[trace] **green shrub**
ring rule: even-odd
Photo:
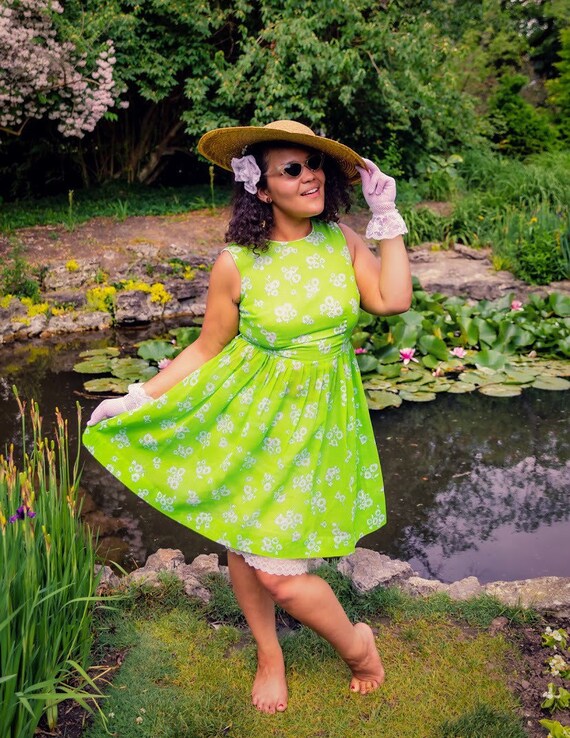
[[[544,207],[536,210],[530,217],[528,213],[510,208],[494,220],[495,227],[490,234],[494,251],[498,256],[503,257],[510,263],[516,276],[532,284],[546,284],[550,282],[565,279],[570,273],[570,263],[567,259],[570,231],[568,219],[562,212],[556,213]]]
[[[556,143],[556,132],[544,113],[538,110],[520,96],[520,91],[529,81],[525,76],[517,74],[507,74],[502,77],[497,88],[490,102],[490,112],[489,117],[493,130],[493,139],[499,150],[510,156],[523,157],[533,153],[552,149]]]
[[[30,298],[34,301],[38,301],[40,294],[40,281],[35,270],[27,263],[22,254],[23,248],[20,243],[15,242],[6,257],[4,265],[0,271],[0,295],[13,295],[19,297],[26,297]]]

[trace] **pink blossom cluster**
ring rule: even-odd
[[[93,60],[89,60],[86,54],[78,52],[73,42],[59,40],[53,21],[54,13],[63,14],[63,8],[57,0],[2,0],[0,7],[0,129],[18,134],[28,119],[47,117],[57,122],[58,129],[63,135],[80,137],[93,130],[100,119],[115,102],[120,93],[113,79],[113,69],[116,61],[112,41],[107,41]]]

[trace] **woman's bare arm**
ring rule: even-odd
[[[361,298],[361,305],[364,310],[373,314],[386,315],[402,313],[409,309],[412,297],[412,286],[409,262],[402,236],[380,241],[380,258],[375,257],[361,237],[346,225],[339,224],[346,238],[348,247],[351,254],[356,279]]]
[[[180,353],[166,368],[144,383],[144,390],[150,397],[157,398],[177,384],[194,371],[219,353],[238,333],[239,314],[238,307],[241,286],[239,272],[230,254],[225,250],[218,257],[211,272],[208,291],[206,309],[202,329],[199,338]]]

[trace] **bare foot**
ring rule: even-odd
[[[288,694],[283,657],[281,653],[272,657],[265,657],[258,654],[258,665],[252,691],[252,704],[260,711],[271,714],[282,712],[287,708]]]
[[[353,676],[350,683],[350,690],[354,692],[358,692],[362,694],[367,694],[377,689],[384,682],[384,669],[379,655],[376,646],[374,635],[370,627],[364,623],[356,623],[354,628],[360,639],[362,644],[362,649],[360,657],[348,662],[347,663],[352,672]]]

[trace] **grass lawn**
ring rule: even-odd
[[[349,671],[328,645],[305,627],[286,631],[282,638],[290,690],[289,708],[284,714],[261,715],[250,705],[250,691],[255,669],[255,648],[249,632],[243,627],[211,621],[215,605],[232,601],[220,582],[210,613],[178,594],[173,582],[161,590],[139,590],[130,593],[115,611],[105,611],[99,624],[99,648],[124,653],[124,659],[107,688],[102,708],[108,725],[98,716],[84,734],[88,738],[146,736],[154,738],[266,738],[381,738],[525,738],[517,712],[517,700],[508,689],[520,662],[515,648],[500,635],[491,635],[486,626],[497,605],[483,599],[460,611],[446,598],[435,598],[429,603],[417,603],[399,594],[385,600],[385,606],[367,618],[375,630],[387,673],[385,685],[372,695],[365,697],[348,692]]]

